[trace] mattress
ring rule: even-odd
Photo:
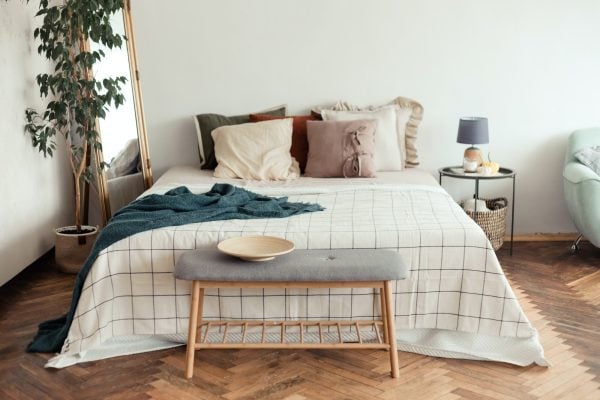
[[[426,171],[413,169],[397,172],[380,172],[377,178],[329,179],[303,178],[291,181],[269,182],[214,179],[210,171],[200,171],[189,166],[169,169],[146,194],[161,193],[183,184],[196,193],[207,192],[214,183],[230,183],[268,196],[289,196],[290,201],[318,203],[325,207],[324,211],[285,218],[217,221],[162,228],[140,233],[115,243],[101,252],[87,277],[71,327],[61,353],[49,361],[47,366],[59,368],[80,362],[180,345],[185,342],[188,321],[190,282],[174,280],[172,272],[179,256],[190,249],[216,247],[218,242],[229,237],[260,234],[286,238],[302,249],[367,248],[392,249],[400,253],[409,267],[409,278],[393,282],[398,349],[436,356],[501,361],[519,365],[546,364],[536,331],[523,312],[484,233]],[[370,319],[379,316],[377,293],[371,289],[241,289],[206,290],[204,319]]]
[[[200,170],[196,167],[188,166],[177,166],[169,169],[163,174],[146,194],[153,193],[162,193],[171,188],[179,186],[185,186],[192,188],[198,185],[202,187],[216,183],[227,183],[258,192],[262,189],[266,189],[271,193],[279,193],[283,195],[297,193],[302,193],[302,189],[318,187],[346,187],[350,185],[357,187],[372,187],[384,185],[423,185],[431,187],[439,187],[438,183],[431,174],[421,169],[413,168],[400,171],[386,171],[378,172],[376,178],[319,178],[303,177],[299,179],[276,181],[256,181],[250,180],[214,178],[212,170]]]

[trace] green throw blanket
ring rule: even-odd
[[[67,314],[60,318],[41,323],[37,334],[26,350],[32,352],[59,352],[67,336],[81,293],[85,279],[100,252],[115,242],[140,232],[164,227],[219,220],[269,218],[282,218],[305,213],[324,210],[319,204],[289,203],[287,197],[277,198],[264,196],[227,184],[215,184],[209,192],[198,195],[191,193],[187,187],[174,188],[163,195],[153,194],[136,200],[116,213],[99,235],[90,254],[76,278],[71,304]]]

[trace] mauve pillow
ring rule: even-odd
[[[258,122],[276,119],[292,118],[293,122],[292,143],[290,152],[299,164],[301,172],[305,171],[306,164],[308,153],[307,129],[306,124],[308,120],[321,120],[321,118],[310,115],[306,115],[285,117],[263,114],[250,114],[250,122]]]
[[[326,109],[322,110],[322,116],[323,120],[339,121],[371,119],[376,119],[378,123],[375,142],[375,165],[377,171],[398,171],[404,169],[404,131],[404,127],[410,115],[409,113],[403,113],[404,123],[399,123],[401,115],[399,106],[395,105],[389,105],[370,110],[343,110],[339,111]]]
[[[376,172],[373,156],[375,145],[374,137],[377,126],[377,121],[372,119],[365,119],[361,120],[341,121],[307,121],[307,134],[309,145],[309,149],[305,175],[309,177],[374,177]]]

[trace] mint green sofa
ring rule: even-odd
[[[592,146],[600,145],[600,128],[590,128],[574,131],[569,138],[563,174],[564,194],[569,213],[577,229],[581,235],[572,246],[573,251],[577,251],[577,245],[582,236],[586,237],[594,246],[600,247],[600,176],[588,167],[579,162],[573,155],[580,149]]]

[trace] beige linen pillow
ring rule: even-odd
[[[288,119],[225,126],[213,130],[211,135],[214,142],[216,160],[218,164],[214,172],[214,176],[220,178],[236,178],[260,180],[285,180],[298,178],[300,174],[299,165],[291,156],[290,152],[292,137],[293,119]]]
[[[371,110],[353,111],[322,110],[322,116],[323,120],[336,121],[346,121],[362,119],[373,119],[377,120],[377,126],[375,138],[375,150],[374,157],[375,167],[377,171],[398,171],[403,169],[404,165],[404,127],[410,115],[406,112],[402,113],[398,105],[390,105]]]
[[[200,165],[201,169],[215,169],[217,165],[216,159],[214,153],[214,145],[211,134],[213,130],[222,126],[234,125],[251,122],[249,114],[232,116],[226,116],[218,114],[209,113],[207,114],[201,114],[194,116],[194,121],[196,128],[199,150]],[[258,112],[257,113],[276,116],[286,116],[287,105],[282,105]]]

